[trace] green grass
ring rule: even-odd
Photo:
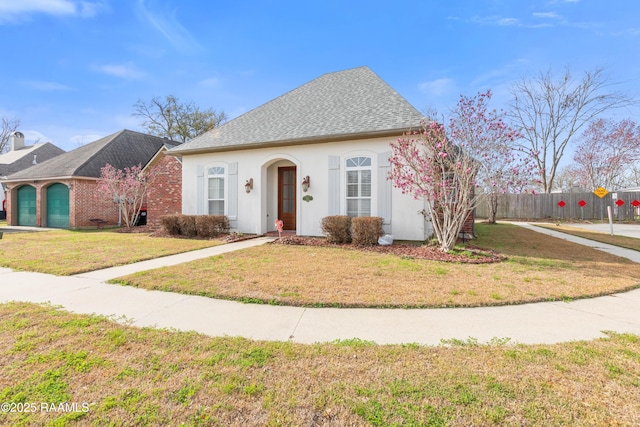
[[[488,250],[494,250],[508,256],[505,262],[485,264],[452,263],[332,247],[306,246],[265,245],[183,264],[137,273],[116,279],[115,283],[143,288],[255,303],[319,307],[461,307],[516,304],[530,302],[583,298],[629,290],[640,286],[640,266],[626,259],[509,224],[486,225],[477,224],[478,238],[473,244]]]
[[[474,338],[443,341],[441,346],[427,347],[414,344],[381,346],[359,339],[339,340],[333,343],[306,345],[283,342],[262,342],[230,337],[212,338],[200,334],[124,326],[102,317],[78,315],[41,305],[12,303],[0,305],[0,401],[12,403],[45,402],[49,404],[77,403],[79,411],[0,413],[0,425],[167,425],[243,426],[248,425],[423,425],[427,426],[510,425],[552,426],[615,425],[638,425],[640,408],[640,336],[608,333],[608,338],[551,345],[516,345],[502,339],[483,346]]]
[[[78,231],[64,230],[54,230],[25,233],[6,233],[0,243],[0,266],[14,269],[61,275],[70,275],[154,258],[222,244],[219,240],[194,240],[151,237],[145,234],[95,230]]]

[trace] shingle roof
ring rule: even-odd
[[[49,142],[45,142],[23,147],[0,155],[0,176],[6,176],[31,167],[36,155],[36,162],[43,162],[58,155],[63,154],[65,151]]]
[[[190,151],[211,151],[269,145],[284,145],[323,140],[338,140],[381,133],[385,131],[402,130],[419,125],[422,115],[398,93],[366,66],[343,71],[326,74],[238,117],[213,130],[209,131],[170,151],[174,153],[186,153]]]
[[[101,174],[100,169],[108,163],[118,169],[134,166],[140,164],[144,166],[157,152],[163,146],[175,147],[178,143],[167,139],[128,130],[123,130],[110,135],[17,173],[8,176],[7,180],[36,179],[42,179],[58,177],[84,177],[99,178]]]

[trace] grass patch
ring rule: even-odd
[[[248,302],[302,306],[363,307],[436,307],[501,305],[541,301],[574,299],[614,293],[635,288],[640,284],[640,266],[626,259],[509,224],[488,225],[478,224],[476,246],[501,252],[509,257],[506,262],[479,265],[451,263],[401,257],[394,255],[327,247],[307,246],[265,245],[179,265],[138,273],[117,279],[116,283],[146,288]]]
[[[533,225],[552,230],[557,231],[595,241],[625,248],[637,251],[640,251],[640,239],[626,236],[614,235],[613,236],[609,233],[590,231],[574,227],[563,225],[552,225],[532,223]]]
[[[405,425],[606,425],[637,425],[640,418],[640,359],[640,336],[610,333],[606,339],[551,345],[479,345],[474,338],[433,347],[414,345],[379,346],[363,340],[341,340],[334,343],[306,345],[283,342],[260,342],[237,338],[213,338],[193,333],[124,326],[101,317],[78,315],[40,305],[11,303],[0,305],[0,400],[6,402],[75,402],[88,410],[72,413],[41,412],[0,414],[0,425],[67,425],[78,419],[84,425]],[[28,338],[34,344],[27,355],[13,351],[15,340]],[[113,348],[107,336],[126,336],[126,344]]]
[[[222,241],[212,240],[194,240],[152,237],[138,233],[124,233],[100,230],[84,230],[80,231],[66,230],[53,230],[27,233],[6,233],[0,243],[0,266],[14,269],[61,275],[69,275],[106,268],[218,245]]]

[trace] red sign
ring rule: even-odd
[[[636,207],[640,206],[640,200],[639,202],[636,198],[636,200],[634,200],[630,203],[635,207]]]
[[[624,205],[625,202],[623,200],[619,199],[615,202],[617,206],[622,207],[620,206]]]
[[[580,207],[583,207],[587,205],[587,204],[584,200],[580,200],[578,203]]]
[[[563,201],[561,199],[558,203],[559,208],[560,207],[563,207],[567,204]]]

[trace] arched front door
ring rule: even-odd
[[[287,167],[278,167],[278,218],[283,221],[283,230],[296,230],[296,166],[289,166]]]
[[[65,184],[57,183],[48,187],[46,191],[47,197],[47,227],[58,228],[69,228],[69,189]]]
[[[18,217],[17,225],[22,226],[36,226],[36,189],[28,185],[18,188],[17,201],[17,219]]]

